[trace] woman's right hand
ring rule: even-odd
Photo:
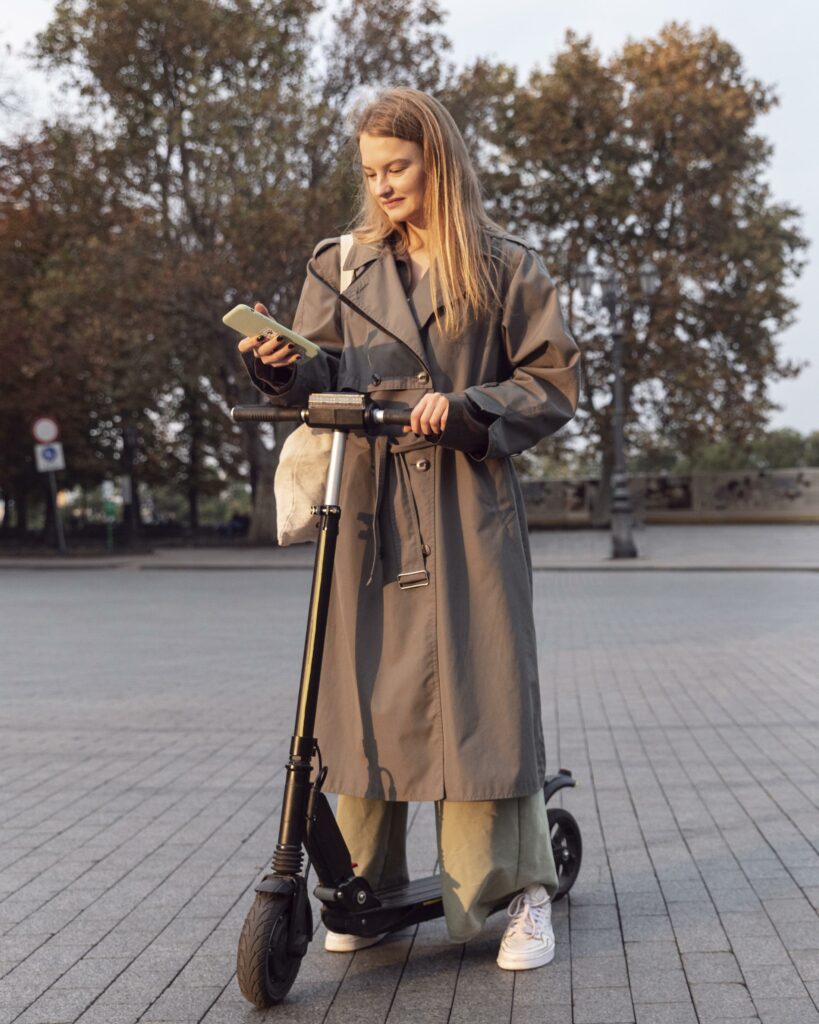
[[[242,338],[238,344],[238,348],[241,353],[251,352],[264,364],[279,368],[293,365],[301,359],[301,355],[293,344],[286,338],[271,331],[254,336]],[[270,315],[267,309],[262,303],[258,302],[253,306],[256,311],[265,315]]]

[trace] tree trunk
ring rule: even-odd
[[[599,486],[591,512],[591,524],[595,527],[606,527],[610,525],[611,478],[614,462],[614,453],[608,446],[603,448],[601,455],[601,465]]]
[[[253,497],[252,518],[248,539],[250,543],[262,545],[277,545],[276,508],[274,488],[274,481],[282,446],[286,438],[295,428],[295,424],[283,423],[274,426],[275,446],[272,451],[265,448],[257,430],[252,441],[253,456],[250,465],[255,468],[255,488]]]
[[[135,469],[132,469],[131,476],[132,502],[132,513],[135,530],[138,534],[144,525],[144,521],[141,511],[141,504],[139,494],[139,483],[138,474]]]
[[[26,535],[28,528],[28,491],[24,482],[21,482],[16,485],[14,502],[15,508],[15,529],[17,537],[22,540]]]
[[[43,493],[45,505],[45,512],[43,529],[41,535],[43,543],[49,547],[57,547],[57,537],[54,505],[51,494],[49,482],[47,473],[41,474],[43,485]]]
[[[198,502],[200,479],[200,459],[201,421],[196,386],[187,392],[189,419],[189,454],[187,495],[189,511],[189,529],[192,534],[199,530]]]
[[[253,504],[251,524],[248,535],[249,543],[259,545],[277,545],[276,510],[274,490],[274,480],[275,476],[274,453],[264,450],[264,454],[257,463],[256,490]],[[276,457],[275,464],[279,463]]]
[[[126,542],[134,545],[138,540],[142,523],[138,487],[138,480],[135,465],[138,446],[138,435],[135,427],[129,425],[123,431],[123,452],[122,459],[124,474],[128,481],[128,488],[130,492],[130,501],[123,503],[123,523]]]
[[[189,511],[189,529],[191,533],[197,532],[199,528],[198,509],[198,503],[199,489],[195,480],[190,481],[187,491],[187,495]]]
[[[85,488],[81,486],[79,489],[80,494],[79,507],[79,514],[74,521],[76,526],[80,529],[84,529],[87,524],[86,510],[87,496]]]
[[[259,430],[259,425],[253,422],[244,424],[243,443],[249,466],[249,482],[251,494],[251,508],[255,507],[259,472],[259,461],[263,456],[263,446],[258,444]]]

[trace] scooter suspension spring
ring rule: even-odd
[[[272,863],[273,870],[280,875],[294,875],[300,873],[303,865],[303,853],[301,847],[289,846],[284,846],[281,844],[277,844]]]

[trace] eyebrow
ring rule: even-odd
[[[395,158],[390,161],[386,162],[383,166],[388,167],[394,164],[399,163],[403,163],[408,164],[411,162],[409,158]],[[362,169],[366,171],[369,170],[373,170],[370,166],[362,164]]]

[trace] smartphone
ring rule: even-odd
[[[245,304],[239,304],[222,317],[223,323],[243,336],[248,337],[271,331],[283,336],[293,343],[306,359],[311,359],[318,355],[321,350],[317,345],[270,317],[260,313]]]

